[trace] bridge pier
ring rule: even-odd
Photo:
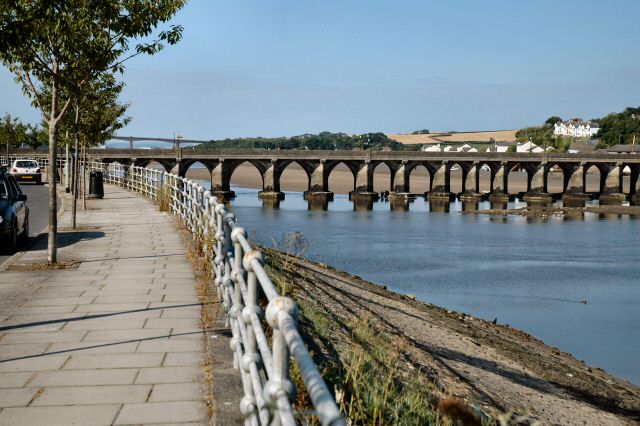
[[[277,160],[272,160],[261,173],[262,174],[263,188],[258,194],[259,198],[269,200],[284,200],[285,194],[280,191],[280,176],[282,171]]]
[[[466,174],[463,177],[463,183],[462,192],[460,196],[460,201],[467,201],[475,203],[485,197],[480,192],[480,166],[478,162],[474,162],[469,166],[467,166]],[[463,174],[465,171],[463,167]]]
[[[507,162],[501,162],[496,169],[492,168],[492,189],[489,196],[489,200],[496,203],[505,203],[514,198],[508,192],[508,174],[509,172]]]
[[[390,200],[414,199],[416,195],[410,192],[409,177],[411,171],[407,165],[408,161],[404,160],[400,164],[398,168],[393,172],[392,183],[391,182],[392,189],[389,194]]]
[[[439,168],[434,172],[431,186],[431,190],[428,192],[427,197],[430,201],[452,201],[456,196],[450,192],[450,180],[451,166],[446,160],[441,163]]]
[[[591,196],[584,191],[586,186],[585,182],[586,176],[583,162],[573,169],[566,185],[562,199],[566,202],[575,203],[591,199]]]
[[[630,177],[630,200],[633,205],[640,205],[640,166],[636,165],[630,165],[631,172]]]
[[[600,196],[600,204],[605,204],[609,205],[614,204],[622,204],[628,197],[622,192],[623,174],[623,164],[618,163],[610,167],[604,181],[604,187]]]
[[[222,201],[226,201],[235,198],[235,192],[230,190],[230,179],[233,169],[228,162],[226,162],[222,158],[214,167],[211,174],[211,194],[215,196]]]
[[[328,190],[328,173],[326,169],[326,164],[325,160],[321,160],[316,163],[314,168],[310,175],[310,178],[308,190],[303,195],[304,199],[309,200],[328,201],[332,201],[334,197],[334,193]]]
[[[361,163],[355,177],[355,187],[353,191],[349,193],[349,198],[358,203],[367,203],[371,202],[379,200],[379,194],[374,191],[373,182],[373,176],[374,168],[368,160],[365,160],[365,162]]]
[[[544,161],[534,169],[527,170],[528,176],[528,190],[523,198],[525,202],[534,203],[540,203],[544,204],[553,202],[553,198],[548,192],[547,183],[549,168],[546,161]]]

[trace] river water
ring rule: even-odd
[[[401,293],[416,295],[417,299],[434,304],[521,329],[592,365],[640,385],[640,244],[638,240],[640,221],[624,216],[600,216],[593,213],[571,219],[556,217],[534,220],[516,216],[502,217],[469,215],[461,213],[462,205],[459,201],[449,204],[448,213],[433,212],[444,209],[419,198],[408,205],[408,210],[392,210],[389,202],[374,202],[371,210],[354,211],[354,205],[346,195],[336,195],[326,210],[310,210],[301,193],[289,192],[277,208],[265,207],[254,189],[234,188],[238,196],[231,205],[240,223],[258,242],[271,246],[287,232],[302,231],[308,241],[307,258],[328,264]],[[489,203],[481,203],[480,208],[489,208]]]

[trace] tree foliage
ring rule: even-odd
[[[600,141],[601,146],[610,146],[618,144],[632,144],[635,135],[636,139],[636,143],[640,143],[640,107],[628,107],[623,112],[610,114],[603,118],[598,120],[600,126],[600,130],[596,136]]]
[[[47,136],[45,130],[39,127],[28,124],[24,124],[17,118],[13,118],[8,114],[6,114],[0,121],[0,148],[17,148],[26,145],[34,149],[47,143]]]
[[[103,73],[83,87],[73,102],[70,113],[64,116],[59,126],[60,127],[61,143],[73,145],[77,134],[80,145],[86,147],[101,145],[120,129],[130,122],[130,117],[124,116],[130,104],[119,102],[118,98],[125,84],[117,81],[111,73]],[[50,93],[46,92],[44,97],[49,99]]]
[[[344,133],[333,133],[325,131],[318,134],[306,134],[292,137],[266,138],[259,137],[251,138],[241,138],[218,140],[214,140],[197,146],[197,148],[212,149],[277,149],[290,150],[294,149],[303,150],[344,150],[361,149],[380,150],[384,148],[395,150],[402,150],[405,146],[398,142],[389,138],[383,133],[380,132],[357,135],[348,135]]]

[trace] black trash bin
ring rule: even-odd
[[[104,196],[103,179],[103,175],[101,171],[91,171],[90,174],[89,191],[88,198],[95,198],[102,199]]]

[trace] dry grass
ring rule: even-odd
[[[208,247],[203,237],[199,235],[194,235],[179,222],[178,229],[185,245],[186,252],[186,256],[192,265],[196,278],[196,287],[199,300],[202,305],[200,322],[203,330],[211,330],[216,319],[218,318],[220,306],[216,293],[212,289],[211,285],[212,279],[212,272],[209,259],[204,255],[208,250],[203,247]],[[203,372],[207,385],[208,393],[206,399],[209,416],[213,419],[214,411],[213,379],[211,352],[207,347],[204,361]]]
[[[71,269],[75,269],[79,266],[80,262],[74,261],[61,261],[53,264],[45,263],[18,264],[11,264],[6,270],[10,272],[27,271],[54,270]]]
[[[156,202],[158,206],[159,211],[166,212],[170,211],[170,203],[171,201],[169,189],[166,185],[163,185],[158,188],[157,193]]]

